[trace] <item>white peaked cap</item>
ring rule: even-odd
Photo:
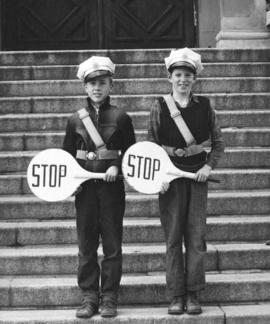
[[[98,76],[105,75],[113,75],[115,71],[115,65],[111,60],[109,57],[97,56],[93,56],[91,57],[80,64],[78,69],[77,76],[81,81],[84,81],[86,77],[90,78],[94,78]]]
[[[181,49],[176,50],[172,50],[169,56],[165,58],[165,64],[168,71],[170,67],[175,66],[186,66],[193,67],[196,72],[196,74],[199,74],[203,69],[203,67],[201,61],[201,55],[197,53],[186,47]]]

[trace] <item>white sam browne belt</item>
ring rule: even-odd
[[[180,133],[183,137],[186,143],[187,143],[187,147],[183,148],[179,148],[162,145],[165,150],[169,156],[187,157],[198,154],[204,151],[204,146],[207,145],[208,141],[206,141],[200,144],[197,144],[196,141],[184,120],[180,112],[177,108],[174,100],[171,94],[163,96],[164,100],[166,103],[170,113],[171,117],[175,123]],[[176,153],[177,150],[177,155]]]
[[[110,160],[116,159],[120,156],[121,152],[120,150],[108,150],[103,140],[98,132],[89,115],[86,109],[82,107],[78,112],[79,117],[84,125],[90,137],[94,143],[96,147],[96,151],[94,152],[90,152],[83,150],[77,150],[76,154],[76,158],[84,160]]]

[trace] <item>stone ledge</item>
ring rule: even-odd
[[[178,324],[180,319],[182,324],[224,324],[224,315],[222,310],[218,307],[204,307],[202,315],[196,316],[191,316],[186,314],[179,316],[167,315],[167,308],[161,307],[137,308],[132,308],[119,308],[117,317],[112,319],[102,319],[98,314],[86,322],[97,323],[107,323],[138,324]],[[9,311],[4,311],[0,312],[0,324],[77,324],[85,322],[75,317],[75,309],[69,309],[67,310],[31,310]]]

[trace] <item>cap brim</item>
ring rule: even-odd
[[[90,80],[92,80],[98,77],[105,76],[111,76],[113,75],[112,72],[111,72],[107,70],[99,70],[95,71],[85,76],[84,81],[86,82]]]
[[[196,69],[193,65],[188,62],[182,61],[178,61],[180,62],[177,62],[171,65],[168,70],[171,71],[176,68],[180,68],[180,67],[189,69],[190,70],[194,73],[196,74]]]

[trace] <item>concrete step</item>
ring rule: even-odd
[[[68,275],[58,276],[35,276],[9,276],[0,278],[0,292],[2,297],[0,303],[0,307],[37,307],[74,306],[80,304],[80,295],[75,276]],[[200,298],[203,303],[211,303],[216,304],[220,303],[259,302],[269,301],[270,297],[270,273],[266,271],[242,272],[238,270],[237,272],[226,272],[207,274],[206,278],[207,282],[206,288],[200,294]],[[119,303],[125,305],[144,304],[153,305],[167,302],[165,283],[165,274],[157,274],[153,273],[146,275],[133,275],[129,274],[122,277],[121,285],[119,295]]]
[[[18,97],[33,96],[56,96],[60,94],[63,95],[84,95],[84,90],[80,81],[78,80],[53,80],[49,81],[45,80],[39,80],[35,81],[0,81],[0,95],[3,97],[10,97],[14,96]],[[268,92],[270,89],[270,77],[253,77],[223,78],[204,78],[198,79],[194,87],[194,92],[205,93],[228,92],[241,92],[246,93],[251,92]],[[147,79],[115,79],[112,94],[128,94],[132,95],[137,94],[147,94],[166,93],[171,90],[171,86],[166,78],[152,78]]]
[[[77,246],[62,245],[54,246],[48,246],[0,248],[0,275],[53,275],[76,274],[78,266],[78,250]],[[206,271],[241,270],[256,269],[270,269],[270,246],[265,245],[265,243],[258,244],[252,243],[239,243],[227,244],[207,244],[207,254],[205,264]],[[165,244],[137,244],[123,245],[123,273],[148,273],[156,271],[165,271],[166,267],[166,249]],[[100,262],[102,259],[102,250],[100,246],[98,253]]]
[[[0,115],[0,133],[11,132],[20,132],[24,131],[28,132],[45,131],[60,131],[66,128],[67,121],[70,115],[65,113],[35,114],[14,114]],[[245,111],[241,110],[234,110],[232,111],[218,111],[217,114],[219,121],[220,127],[266,127],[270,125],[270,110],[258,110],[254,111],[248,110]],[[134,112],[128,112],[133,122],[134,129],[147,129],[149,121],[149,110],[144,111]]]
[[[221,181],[221,183],[217,183],[209,182],[209,189],[230,190],[237,190],[260,189],[266,189],[270,187],[270,169],[247,169],[243,170],[235,169],[221,169],[219,170],[213,171],[213,176]],[[30,194],[31,192],[27,182],[26,175],[24,174],[6,174],[4,175],[0,175],[0,195],[11,195]],[[126,183],[126,191],[130,192],[135,190]]]
[[[4,65],[8,66],[12,65],[16,66],[43,65],[78,65],[84,60],[93,55],[109,56],[115,64],[146,63],[164,63],[164,58],[169,55],[171,49],[133,49],[131,50],[96,50],[62,51],[26,51],[6,52],[2,51],[0,57],[0,65]],[[202,62],[222,62],[269,62],[269,49],[237,49],[197,48],[196,51],[202,55]]]
[[[64,131],[60,132],[61,131],[49,132],[42,131],[40,132],[20,132],[0,133],[0,151],[30,151],[43,150],[49,148],[58,148],[62,147],[64,136]],[[225,143],[227,147],[250,147],[254,146],[259,147],[270,147],[270,130],[269,126],[264,128],[225,128],[222,130]],[[135,132],[137,141],[142,141],[147,140],[147,130],[138,130]]]
[[[264,147],[240,147],[236,148],[226,148],[223,158],[220,160],[219,165],[220,168],[269,168],[270,152],[270,148]],[[26,171],[27,167],[34,155],[38,153],[38,151],[20,151],[19,149],[12,151],[0,152],[0,173],[21,172],[19,173]],[[7,149],[11,150],[11,147],[7,147]],[[17,140],[20,140],[19,136]]]
[[[243,128],[231,127],[229,128],[223,128],[222,131],[225,144],[228,147],[237,147],[254,146],[259,147],[270,146],[270,127],[261,128],[263,127],[257,128]],[[137,141],[147,140],[147,130],[137,130],[136,135]],[[1,141],[1,134],[0,139]]]
[[[73,218],[75,214],[73,197],[61,202],[45,202],[33,196],[14,196],[0,196],[0,215],[2,220],[43,219],[62,219]],[[270,214],[270,189],[265,190],[231,191],[214,191],[209,193],[208,206],[208,215],[250,215],[254,214],[261,215],[265,215]],[[158,208],[158,202],[157,195],[130,194],[130,192],[127,196],[127,200],[125,217],[157,217],[159,213]]]
[[[45,220],[41,221],[33,219],[29,221],[24,220],[15,222],[9,220],[0,222],[0,246],[17,246],[17,247],[33,245],[66,244],[75,244],[77,241],[77,237],[75,224],[75,220],[71,219],[53,220]],[[207,218],[207,227],[206,240],[210,242],[231,242],[235,241],[250,242],[264,242],[269,239],[270,223],[270,215],[251,215],[239,216],[233,215],[231,216],[220,216],[216,217],[212,216]],[[155,218],[146,218],[140,217],[128,218],[124,217],[123,243],[157,243],[164,242],[164,236],[158,216]]]
[[[76,78],[78,67],[77,65],[45,65],[41,66],[0,66],[0,80],[6,81],[23,80],[71,80]],[[204,64],[204,69],[200,75],[200,77],[220,77],[221,75],[225,77],[242,77],[244,76],[249,77],[264,76],[266,77],[270,75],[270,62],[265,62],[261,63],[259,62],[253,63],[255,62],[240,63],[231,62],[227,63],[208,63]],[[116,71],[114,77],[115,79],[122,78],[161,78],[167,76],[167,71],[164,63],[155,64],[118,64],[116,67]]]
[[[81,319],[76,318],[74,309],[65,309],[51,310],[6,310],[0,311],[0,324],[79,324],[85,321]],[[120,307],[118,310],[118,316],[113,319],[106,320],[99,315],[96,315],[87,321],[94,324],[101,323],[107,323],[138,324],[148,324],[152,323],[159,324],[172,324],[180,320],[178,316],[167,315],[167,308],[163,307],[147,307],[143,306],[139,307]],[[186,324],[224,324],[224,313],[218,306],[204,306],[202,315],[192,316],[186,314],[181,316],[181,323]],[[262,310],[257,309],[258,314]]]
[[[173,324],[181,322],[183,324],[265,324],[269,324],[270,320],[270,303],[254,304],[245,305],[223,306],[203,306],[203,314],[193,316],[186,314],[180,316],[167,314],[167,307],[147,307],[143,306],[139,307],[119,307],[117,318],[106,320],[98,314],[91,318],[91,323],[96,324],[103,323],[142,324]],[[53,310],[47,309],[35,310],[6,310],[0,311],[0,324],[77,324],[83,323],[81,319],[76,318],[74,309],[61,309]]]
[[[1,260],[0,275],[53,275],[76,274],[78,263],[78,250],[76,246],[69,247],[69,246],[50,247],[42,246],[44,247],[26,248],[10,248],[0,249]],[[165,271],[165,245],[155,245],[141,246],[137,245],[129,246],[123,246],[123,273],[145,273],[155,271]],[[206,269],[214,271],[217,270],[217,252],[214,246],[209,246],[208,254],[206,260]],[[262,269],[267,268],[267,263],[263,261],[267,256],[267,249],[265,249],[265,255],[260,249],[261,260],[256,259]],[[101,247],[99,250],[99,260],[102,260]],[[252,267],[257,268],[255,260]],[[251,256],[242,256],[245,260]]]
[[[0,114],[46,113],[72,113],[79,109],[79,107],[85,106],[85,96],[59,96],[27,97],[19,97],[6,97],[0,98]],[[205,94],[210,100],[212,107],[218,110],[267,110],[269,107],[270,97],[269,93],[253,93],[209,93]],[[157,93],[158,94],[146,95],[111,95],[111,102],[117,106],[129,111],[134,111],[149,110],[155,99],[162,95]]]
[[[209,189],[235,190],[262,189],[266,189],[270,187],[270,169],[263,170],[265,169],[240,169],[242,170],[234,169],[219,169],[217,170],[213,170],[213,175],[221,181],[221,184],[213,183],[209,183]]]

